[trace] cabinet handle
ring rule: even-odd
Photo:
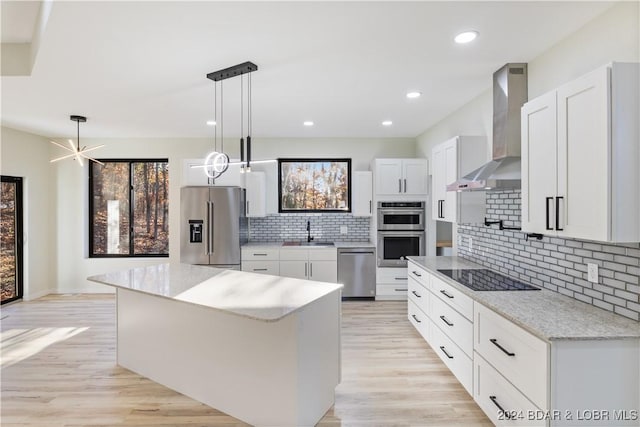
[[[250,210],[249,207],[249,201],[246,201],[246,215],[249,215]]]
[[[448,321],[444,315],[440,315],[442,316],[439,316],[442,321],[446,324],[451,327],[455,325],[454,324]]]
[[[560,200],[561,200],[565,199],[561,196],[557,196],[556,199],[556,204],[555,209],[556,219],[555,224],[556,222],[556,230],[559,231],[563,231],[563,228],[560,228]]]
[[[412,273],[418,277],[422,277],[421,274],[417,273],[416,271],[412,271]]]
[[[267,254],[265,253],[253,253],[253,256],[267,256]]]
[[[449,294],[444,290],[440,290],[440,294],[441,293],[447,297],[451,299],[452,299],[455,297]]]
[[[402,191],[402,181],[399,177],[398,181],[399,185],[399,193],[403,192]]]
[[[553,229],[550,225],[549,205],[549,201],[553,201],[553,197],[546,197],[546,203],[545,207],[546,215],[546,223],[545,221],[546,230],[553,230]]]
[[[407,180],[405,177],[404,182],[404,191],[406,194],[407,190]]]
[[[395,288],[395,291],[398,292],[405,292],[409,289],[405,288]]]
[[[253,271],[268,271],[268,269],[266,268],[254,268]]]
[[[444,346],[440,346],[441,351],[450,359],[451,359],[455,358],[447,353],[449,352],[446,351]]]
[[[369,204],[369,209],[371,215],[372,213],[372,202],[370,199]]]
[[[408,278],[406,277],[396,277],[393,279],[401,281],[408,280]]]
[[[418,319],[415,315],[412,314],[412,316],[417,323],[422,323],[422,321]]]
[[[499,348],[500,350],[506,354],[511,357],[515,356],[515,353],[511,352],[510,352],[500,345],[497,341],[497,339],[490,339],[489,341]]]
[[[313,265],[310,261],[309,266],[310,271],[309,273],[309,277],[312,277],[313,276],[312,265]]]
[[[416,297],[421,298],[421,294],[420,296],[416,291],[412,291],[412,292]]]
[[[504,414],[505,418],[510,419],[511,419],[511,416],[508,412],[503,409],[501,405],[497,402],[497,397],[495,396],[489,396],[490,399],[499,410]]]
[[[308,273],[307,275],[308,269],[307,264],[309,263],[305,262],[305,277],[308,277]]]

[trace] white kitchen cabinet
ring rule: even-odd
[[[298,247],[294,248],[281,248],[280,251],[279,276],[337,283],[337,250],[334,248],[311,248]]]
[[[414,159],[375,159],[374,163],[375,183],[375,191],[377,195],[427,195],[427,159],[416,158]]]
[[[639,118],[640,64],[613,63],[600,68],[557,89],[525,104],[522,109],[522,231],[607,242],[640,242],[640,133]]]
[[[265,247],[255,246],[251,246],[245,246],[241,248],[241,270],[255,273],[275,275],[279,275],[279,247]]]
[[[266,216],[266,178],[264,172],[256,171],[244,173],[246,193],[246,217],[262,217]]]
[[[376,271],[376,300],[407,300],[408,284],[408,276],[406,268],[380,268],[378,267]]]
[[[447,191],[446,186],[457,180],[486,162],[486,141],[485,137],[469,136],[457,136],[436,146],[432,150],[432,198],[432,219],[455,223],[477,223],[483,221],[485,214],[485,192],[465,192]]]
[[[373,213],[373,190],[372,171],[355,171],[353,174],[351,191],[352,199],[352,215],[358,217],[371,217]]]

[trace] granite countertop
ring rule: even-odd
[[[409,260],[426,269],[435,276],[526,330],[548,342],[556,340],[624,339],[631,338],[640,338],[640,323],[549,290],[543,289],[539,291],[473,291],[437,271],[439,269],[472,269],[487,268],[458,257],[409,257]]]
[[[137,268],[87,277],[90,281],[161,297],[180,301],[223,311],[266,322],[279,320],[324,296],[342,289],[343,285],[334,283],[317,282],[305,280],[221,269],[205,266],[165,263],[151,266]]]
[[[340,248],[350,248],[361,247],[374,248],[375,244],[369,241],[348,242],[346,241],[334,241],[334,246],[326,246],[318,245],[316,246],[312,245],[308,246],[304,245],[296,246],[295,245],[289,246],[283,246],[284,242],[280,241],[278,242],[249,242],[241,246],[243,247],[258,248],[278,248],[282,247],[287,248],[333,248],[331,247]]]

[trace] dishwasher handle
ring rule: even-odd
[[[374,255],[374,252],[372,251],[354,251],[342,252],[343,251],[339,252],[339,255],[357,255],[361,254]]]

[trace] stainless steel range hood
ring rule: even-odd
[[[479,191],[509,189],[519,189],[521,185],[521,107],[527,100],[527,63],[508,63],[493,74],[493,160],[466,175],[457,181],[446,186],[448,191]]]

